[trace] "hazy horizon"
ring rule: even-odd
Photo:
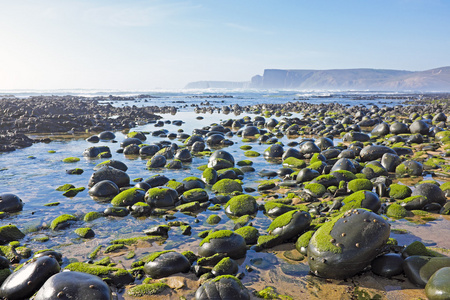
[[[450,2],[443,0],[319,1],[204,1],[87,1],[25,0],[0,3],[0,40],[3,44],[0,48],[0,90],[39,90],[78,89],[123,90],[181,89],[189,82],[206,80],[217,81],[248,81],[252,76],[263,73],[264,69],[344,69],[365,68],[421,71],[450,65],[448,51],[450,44],[450,21],[447,16],[450,11]]]

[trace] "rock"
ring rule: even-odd
[[[150,256],[147,263],[144,266],[144,272],[152,278],[160,278],[167,277],[174,274],[182,272],[183,273],[187,273],[190,268],[190,264],[188,259],[183,255],[179,253],[172,251],[160,251],[162,252],[157,252]]]
[[[275,144],[268,147],[264,152],[264,157],[267,159],[272,159],[281,158],[283,155],[284,151],[282,146],[278,144]]]
[[[96,165],[93,169],[96,171],[100,169],[101,167],[106,166],[113,167],[117,169],[121,170],[125,172],[129,169],[128,168],[126,164],[120,161],[114,160],[108,160],[106,161],[105,161]]]
[[[152,169],[157,168],[161,168],[165,166],[167,161],[166,157],[160,154],[155,154],[151,159],[147,161],[147,168]]]
[[[12,213],[21,211],[23,208],[24,203],[22,201],[19,197],[13,194],[5,193],[4,194],[0,194],[0,211],[3,212],[10,212]]]
[[[341,211],[345,212],[350,209],[357,208],[364,208],[372,210],[373,212],[377,212],[381,207],[381,202],[377,195],[373,192],[367,191],[362,190],[354,193],[346,197],[342,202],[343,207],[341,207]]]
[[[418,196],[412,196],[405,199],[401,201],[399,201],[399,204],[405,208],[407,210],[422,210],[425,206],[425,205],[429,204],[428,199],[424,196],[416,195]]]
[[[53,275],[60,271],[60,266],[56,259],[48,256],[44,256],[31,261],[15,272],[10,275],[3,283],[0,288],[0,297],[7,299],[23,299],[31,297],[35,292],[39,290],[44,283]]]
[[[360,141],[363,142],[369,141],[370,139],[369,135],[359,132],[352,131],[354,132],[350,132],[346,133],[342,139],[346,142]]]
[[[409,129],[408,125],[397,121],[396,121],[391,124],[389,129],[392,134],[398,134],[409,133]]]
[[[123,148],[124,148],[130,145],[140,145],[144,143],[139,139],[137,138],[126,138],[120,143],[120,147]]]
[[[95,158],[99,156],[102,153],[109,153],[109,155],[111,155],[110,148],[107,146],[94,146],[96,147],[91,147],[84,150],[83,155],[85,157],[91,158]]]
[[[250,195],[239,195],[230,199],[225,206],[225,212],[230,215],[234,217],[238,217],[246,215],[252,215],[256,214],[258,210],[258,206],[254,197]]]
[[[202,175],[202,179],[205,183],[209,185],[213,185],[217,182],[218,178],[218,176],[217,171],[213,168],[207,168],[203,171]]]
[[[321,151],[321,150],[314,142],[310,141],[306,141],[300,145],[300,152],[303,154],[307,154],[320,153]]]
[[[163,208],[176,206],[175,205],[177,201],[178,195],[177,191],[171,188],[167,187],[156,187],[148,190],[145,195],[145,202],[153,208]]]
[[[174,158],[179,160],[182,162],[189,163],[187,162],[192,162],[192,156],[189,150],[185,148],[177,151],[174,157]]]
[[[116,138],[115,134],[113,132],[109,131],[104,131],[100,133],[99,132],[98,136],[100,140],[112,140]]]
[[[215,276],[232,275],[236,275],[238,271],[239,267],[236,261],[230,258],[226,257],[216,264],[212,270],[212,274]]]
[[[311,217],[308,212],[300,211],[290,211],[276,218],[270,225],[268,229],[270,235],[279,236],[283,240],[288,240],[294,237],[299,235],[308,229],[310,225],[311,221]]]
[[[138,155],[140,152],[140,147],[137,145],[132,144],[127,146],[123,149],[123,154],[126,155]]]
[[[217,253],[222,253],[234,259],[238,259],[244,257],[246,253],[246,245],[245,241],[243,237],[229,230],[220,230],[211,233],[204,239],[201,241],[198,253],[200,256],[207,257],[211,256]]]
[[[425,287],[425,294],[429,300],[437,300],[450,299],[450,267],[444,267],[435,272],[430,278],[427,283]]]
[[[194,188],[196,189],[191,189],[183,193],[180,198],[183,202],[183,203],[198,202],[204,202],[208,201],[209,197],[208,193],[204,189],[200,188]]]
[[[64,272],[53,275],[45,283],[39,290],[33,300],[65,299],[89,299],[108,300],[112,299],[111,291],[107,284],[98,277],[97,276],[79,272]]]
[[[381,165],[389,172],[395,172],[396,167],[402,163],[401,158],[397,155],[390,153],[384,153],[381,159]]]
[[[6,225],[0,227],[0,244],[4,244],[13,241],[17,241],[25,237],[25,234],[18,229],[15,225]]]
[[[93,187],[89,189],[89,194],[94,197],[104,198],[113,197],[120,193],[119,188],[115,183],[110,180],[102,180],[104,181],[97,182]]]
[[[447,200],[443,192],[440,188],[440,187],[434,184],[430,183],[422,183],[415,188],[411,195],[413,196],[417,196],[417,195],[426,197],[429,203],[437,203],[444,206]]]
[[[364,270],[376,256],[380,254],[390,235],[390,225],[381,217],[372,212],[360,209],[353,209],[342,214],[321,226],[314,234],[311,239],[307,250],[308,262],[311,272],[320,277],[339,279],[343,279],[348,278]]]
[[[244,239],[247,245],[252,245],[256,244],[259,236],[259,233],[257,229],[251,226],[244,226],[240,228],[235,230],[235,233],[241,235]]]
[[[402,265],[403,263],[403,259],[400,254],[393,253],[389,253],[378,257],[373,260],[371,264],[373,273],[380,276],[390,278],[390,277],[399,275],[403,273],[403,269]]]
[[[213,192],[218,193],[228,194],[232,193],[236,191],[241,192],[243,191],[241,184],[234,180],[230,179],[222,179],[214,184],[211,188]]]
[[[129,210],[127,208],[121,207],[109,207],[105,209],[103,213],[105,216],[124,217],[128,215],[129,214]]]
[[[363,162],[376,160],[377,159],[381,158],[385,153],[389,153],[397,155],[397,153],[392,149],[386,146],[376,145],[371,145],[363,148],[360,153],[360,157]]]
[[[250,300],[250,295],[248,291],[236,277],[229,275],[224,275],[215,278],[204,283],[198,288],[195,294],[195,300],[226,300],[230,299],[237,300]]]
[[[158,175],[154,175],[144,180],[145,184],[146,182],[151,187],[155,187],[162,186],[169,182],[169,178],[163,175],[157,174]]]
[[[93,173],[89,180],[88,186],[91,188],[92,187],[97,183],[104,180],[109,180],[115,183],[118,187],[122,187],[129,186],[130,182],[130,178],[129,178],[128,174],[123,171],[117,169],[112,167],[106,166],[104,166],[100,168],[100,169]]]
[[[407,160],[409,161],[404,161],[404,162],[397,166],[395,170],[396,174],[401,175],[420,176],[422,176],[423,171],[423,167],[421,163],[411,160]]]
[[[347,158],[340,158],[340,159],[336,161],[330,171],[331,172],[333,172],[343,170],[348,171],[352,173],[356,173],[356,171],[357,171],[355,166],[351,160]]]
[[[114,206],[123,206],[121,207],[131,206],[138,202],[143,202],[144,200],[144,196],[146,195],[146,191],[142,189],[138,188],[131,188],[125,190],[121,192],[117,195],[111,200],[111,204]]]
[[[161,148],[157,145],[148,145],[140,148],[139,153],[140,156],[147,156],[151,157],[155,155],[160,149]]]
[[[403,268],[406,275],[409,280],[414,284],[422,288],[424,288],[432,275],[437,271],[445,267],[450,267],[450,257],[441,257],[419,256],[414,256],[414,255],[406,258],[403,263]]]
[[[297,175],[296,180],[299,183],[310,181],[319,176],[321,174],[317,171],[309,168],[304,168],[300,170]]]
[[[386,123],[384,122],[379,124],[371,131],[372,136],[379,137],[384,136],[390,133],[389,125]]]

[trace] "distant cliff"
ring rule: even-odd
[[[185,88],[246,88],[269,89],[287,89],[310,90],[357,90],[388,91],[450,91],[450,66],[430,70],[417,72],[397,70],[369,69],[345,69],[323,70],[294,70],[266,69],[262,76],[258,75],[254,76],[250,82],[201,81],[188,84]]]

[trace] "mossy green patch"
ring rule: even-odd
[[[150,242],[154,241],[163,240],[165,239],[165,237],[159,236],[144,236],[142,237],[138,237],[119,239],[113,240],[112,239],[111,244],[118,244],[131,245],[136,244],[140,241],[145,241]]]
[[[104,252],[105,254],[110,253],[117,250],[124,248],[125,245],[123,244],[115,244],[108,246],[105,250]]]
[[[102,266],[85,263],[80,262],[72,263],[65,267],[66,270],[75,271],[86,273],[98,276],[102,278],[107,278],[116,279],[120,282],[120,278],[131,278],[131,274],[126,270],[119,268]]]
[[[68,158],[64,158],[62,161],[65,163],[75,163],[80,161],[80,158],[76,157],[66,157]]]
[[[202,176],[202,177],[206,184],[212,185],[217,182],[218,175],[217,171],[213,168],[207,168],[203,171]]]
[[[212,187],[212,189],[215,193],[228,194],[232,193],[236,191],[242,192],[243,190],[241,184],[234,180],[225,178],[215,183]]]
[[[395,199],[403,199],[407,198],[411,196],[412,191],[408,186],[399,184],[392,184],[390,185],[389,196]]]
[[[322,161],[319,160],[319,161],[313,163],[309,165],[309,168],[317,171],[321,171],[326,165],[326,163]]]
[[[111,204],[114,206],[120,206],[122,207],[132,205],[137,202],[138,198],[137,198],[139,194],[142,194],[142,199],[144,194],[144,190],[139,188],[130,188],[121,192],[117,195],[111,200]]]
[[[315,231],[311,230],[302,234],[297,240],[295,246],[298,252],[300,252],[300,250],[303,246],[304,248],[308,247],[308,245]]]
[[[81,187],[77,188],[74,188],[70,189],[63,193],[63,196],[70,197],[74,197],[79,193],[85,190],[85,187]]]
[[[141,284],[133,287],[128,290],[127,293],[130,296],[137,297],[141,297],[155,295],[162,293],[164,290],[169,289],[169,287],[166,283],[160,282],[156,282],[158,283]]]
[[[88,256],[88,258],[93,259],[95,259],[97,257],[98,253],[101,249],[104,246],[100,245],[96,247]]]
[[[217,215],[211,215],[206,219],[206,223],[211,224],[209,225],[214,225],[219,223],[221,220],[221,218]]]
[[[229,200],[225,206],[228,212],[229,211],[235,216],[251,215],[256,213],[257,211],[257,204],[255,199],[253,196],[244,194],[245,195],[240,195],[233,197]]]
[[[75,231],[75,233],[79,236],[83,238],[87,238],[92,237],[95,235],[92,229],[90,228],[77,228]]]
[[[352,180],[357,179],[356,175],[349,171],[345,170],[339,170],[332,172],[332,176],[334,172],[340,174],[338,175],[341,181],[342,180],[348,182]]]
[[[365,190],[371,191],[373,189],[373,185],[371,181],[367,179],[353,179],[355,180],[351,180],[348,184],[348,188],[351,192],[355,192]]]
[[[54,219],[51,223],[50,228],[55,231],[58,226],[64,226],[61,224],[68,222],[77,220],[75,216],[68,214],[63,214]]]
[[[341,253],[343,249],[339,247],[332,243],[333,237],[331,236],[331,232],[334,227],[335,223],[340,219],[341,219],[344,214],[345,213],[341,213],[341,214],[329,221],[323,224],[313,235],[310,241],[314,246],[318,250],[323,252],[327,251],[335,253]]]
[[[253,165],[253,162],[249,160],[240,160],[242,161],[238,161],[237,164],[239,166],[249,166]]]
[[[285,213],[277,217],[269,226],[268,231],[271,232],[274,230],[274,229],[283,227],[289,224],[291,221],[295,213],[298,213],[298,211],[294,210]]]
[[[392,203],[394,204],[389,205],[386,212],[386,215],[389,217],[397,219],[401,219],[407,216],[408,215],[408,211],[402,206],[396,203]]]
[[[211,233],[199,243],[201,247],[204,243],[208,243],[213,239],[217,239],[230,237],[234,235],[235,234],[233,231],[227,230],[220,230]]]
[[[256,243],[259,236],[259,232],[258,231],[255,227],[251,226],[245,226],[235,230],[235,233],[242,236],[246,242],[247,246],[248,245]]]
[[[247,150],[249,151],[245,151],[244,154],[247,157],[257,157],[261,155],[260,153],[252,150]]]
[[[248,145],[243,145],[239,147],[241,148],[239,149],[246,151],[244,150],[248,150],[252,149],[252,146]]]
[[[345,198],[344,198],[343,202],[342,200],[343,205],[340,210],[342,212],[355,208],[361,208],[362,202],[365,198],[365,191],[358,191],[354,193],[353,193]]]
[[[84,220],[85,222],[89,222],[99,218],[103,216],[103,214],[102,213],[93,211],[94,212],[89,212],[84,216]]]
[[[327,190],[325,186],[319,183],[310,183],[306,185],[305,184],[305,189],[308,190],[316,196],[319,197],[323,196]]]
[[[289,168],[294,168],[301,169],[306,167],[306,165],[305,161],[294,157],[288,157],[283,161],[282,165]]]
[[[62,185],[55,189],[58,191],[67,191],[71,189],[75,188],[75,186],[71,184],[66,184]]]
[[[59,202],[50,202],[52,203],[47,203],[43,205],[49,207],[56,206],[57,206],[61,203]]]
[[[169,181],[164,185],[175,190],[177,190],[183,186],[183,184],[184,183],[173,180],[171,180]]]
[[[200,206],[198,201],[193,201],[195,202],[191,202],[180,205],[176,207],[176,211],[177,210],[181,212],[192,212],[200,209]]]
[[[176,252],[173,250],[167,250],[163,251],[160,251],[152,253],[148,255],[140,260],[146,263],[155,261],[157,258],[166,253],[172,252]]]

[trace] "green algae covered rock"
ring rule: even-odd
[[[267,201],[264,206],[267,215],[268,215],[273,218],[275,218],[289,211],[299,209],[295,206],[289,205],[281,203],[274,201]]]
[[[238,278],[231,275],[223,275],[207,281],[200,286],[197,290],[195,294],[195,299],[198,300],[228,299],[239,300],[250,300],[250,295],[248,291]]]
[[[200,256],[206,257],[211,256],[218,253],[222,253],[234,259],[238,259],[244,257],[246,253],[246,245],[245,241],[243,237],[229,230],[220,230],[211,233],[205,238],[201,241],[199,250],[198,252]]]
[[[295,211],[290,211],[276,218],[270,225],[268,229],[269,234],[275,236],[279,236],[279,238],[283,240],[287,240],[301,234],[308,229],[311,223],[311,217],[308,212],[293,210]]]
[[[77,228],[75,231],[76,234],[82,238],[91,238],[95,236],[95,235],[94,231],[90,228]]]
[[[254,197],[250,195],[239,195],[230,199],[225,206],[225,210],[227,214],[232,215],[230,216],[238,217],[246,215],[255,215],[258,209],[258,206]]]
[[[284,167],[301,169],[306,167],[306,165],[305,161],[294,157],[289,157],[285,159],[282,164]]]
[[[75,163],[80,161],[80,158],[76,157],[66,157],[68,158],[64,158],[63,161],[65,163]]]
[[[138,202],[143,202],[146,191],[142,189],[138,188],[132,188],[124,190],[117,195],[111,200],[111,204],[114,206],[130,206]]]
[[[320,277],[328,278],[341,279],[349,278],[360,272],[370,264],[372,260],[380,254],[390,235],[390,228],[389,223],[380,216],[368,210],[360,209],[353,209],[342,214],[323,224],[313,235],[309,243],[307,251],[308,261],[311,272]]]
[[[400,204],[394,203],[390,205],[389,205],[386,212],[386,215],[389,217],[397,219],[401,219],[407,216],[408,215],[408,211],[402,206]]]
[[[362,190],[372,191],[373,187],[373,185],[371,181],[367,179],[355,179],[348,182],[348,190],[350,190],[351,192],[364,191]]]
[[[312,237],[315,232],[316,231],[311,230],[302,234],[297,240],[295,244],[295,246],[298,252],[305,254],[307,248]]]
[[[182,203],[199,202],[204,202],[208,201],[209,197],[208,193],[202,188],[195,188],[184,192],[180,198],[184,202]]]
[[[144,266],[144,272],[152,278],[161,278],[169,276],[181,272],[185,273],[189,271],[190,267],[189,261],[184,255],[174,251],[161,251],[154,254],[148,259]]]
[[[25,234],[18,229],[15,225],[6,225],[1,227],[0,228],[0,244],[4,244],[12,241],[16,241],[21,239],[25,237]]]
[[[305,190],[314,197],[322,197],[325,193],[327,190],[325,186],[319,183],[310,183],[306,185],[305,186]]]
[[[89,222],[99,218],[103,216],[103,214],[99,212],[93,211],[94,212],[89,212],[85,215],[83,219],[85,222]]]
[[[70,224],[76,221],[78,219],[74,216],[69,214],[63,214],[56,218],[51,222],[50,228],[53,230],[60,230],[70,226]]]
[[[398,200],[398,204],[399,204],[408,210],[421,210],[425,205],[429,203],[428,199],[425,196],[417,195],[416,196],[412,196],[399,201]]]
[[[407,198],[411,196],[412,191],[408,186],[399,184],[392,184],[390,185],[389,196],[395,199],[403,199]]]
[[[346,211],[350,209],[357,208],[363,208],[371,210],[377,212],[381,207],[381,202],[376,193],[368,191],[358,191],[346,197],[342,202],[341,211]]]
[[[236,261],[228,257],[225,257],[220,261],[216,264],[212,270],[212,274],[215,276],[229,275],[233,275],[237,274],[239,267]]]
[[[258,231],[255,227],[251,226],[245,226],[235,230],[235,233],[241,235],[244,239],[247,245],[251,245],[256,244],[259,236],[259,232]]]
[[[213,225],[218,224],[221,220],[221,218],[217,215],[211,215],[207,218],[206,223],[207,223],[211,225]]]
[[[58,191],[67,191],[71,189],[75,188],[75,186],[71,184],[66,184],[62,185],[55,189]]]
[[[73,188],[69,189],[63,193],[63,196],[70,197],[74,197],[79,193],[85,190],[85,187],[81,187],[77,188]]]
[[[217,171],[213,168],[207,168],[203,171],[202,175],[202,179],[206,184],[211,185],[215,184],[217,182],[218,176]]]
[[[230,194],[236,191],[240,192],[244,191],[240,183],[234,180],[230,179],[222,179],[214,184],[212,187],[212,191],[216,193],[223,194]]]
[[[450,267],[444,267],[435,272],[429,279],[425,287],[425,293],[429,300],[435,300],[450,299]]]

